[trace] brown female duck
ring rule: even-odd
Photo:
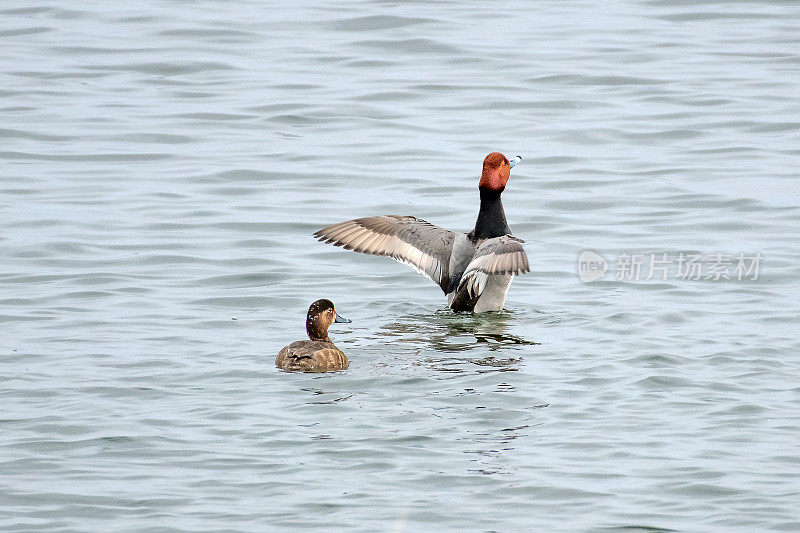
[[[345,354],[335,346],[328,336],[328,328],[333,323],[350,323],[351,321],[340,316],[336,313],[333,303],[326,299],[321,299],[314,302],[309,308],[306,323],[307,332],[310,340],[296,341],[285,347],[280,351],[276,359],[276,366],[287,371],[320,372],[343,370],[348,368],[349,362]]]

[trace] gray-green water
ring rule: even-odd
[[[800,10],[793,2],[609,2],[305,3],[233,2],[3,2],[0,8],[0,322],[0,527],[4,530],[266,530],[270,529],[551,531],[665,529],[692,531],[800,530],[799,242]],[[453,316],[437,286],[400,264],[319,244],[309,234],[328,223],[371,214],[412,214],[452,229],[470,230],[477,212],[477,181],[483,156],[494,150],[523,155],[504,196],[510,226],[525,242],[535,271],[514,281],[503,314]],[[273,359],[280,347],[302,337],[306,306],[319,297],[330,297],[353,323],[330,332],[352,361],[347,373],[303,376],[275,371]],[[622,254],[714,255],[761,254],[759,278],[714,281],[652,276],[617,280]],[[578,254],[594,249],[612,264],[604,280],[584,284],[578,277]]]

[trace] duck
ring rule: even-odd
[[[480,207],[474,228],[468,233],[453,232],[414,216],[386,215],[359,218],[334,224],[313,233],[319,241],[364,254],[386,256],[410,266],[436,283],[446,295],[449,307],[454,311],[481,312],[502,310],[513,277],[530,271],[530,265],[521,239],[513,235],[508,225],[501,198],[510,178],[510,170],[523,159],[518,155],[510,159],[499,152],[492,152],[485,157],[479,183]]]
[[[349,362],[347,357],[331,340],[328,335],[328,328],[333,323],[351,323],[351,320],[341,317],[336,311],[333,303],[327,299],[320,299],[311,304],[307,313],[306,328],[309,340],[296,341],[283,348],[276,357],[275,365],[279,368],[286,371],[317,372],[323,372],[344,370],[348,368]]]

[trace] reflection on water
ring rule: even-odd
[[[448,311],[438,311],[437,317],[443,320],[448,329],[448,336],[456,336],[462,334],[473,334],[477,343],[483,343],[487,344],[481,347],[493,350],[515,345],[537,345],[541,343],[525,339],[519,336],[508,333],[509,327],[514,318],[514,314],[510,311],[489,312],[477,314],[469,313],[453,313]]]
[[[470,365],[486,367],[486,371],[516,371],[522,360],[521,356],[501,357],[492,355],[486,356],[486,350],[493,351],[502,350],[505,354],[512,347],[540,345],[541,344],[507,332],[514,320],[514,313],[506,310],[476,314],[470,313],[455,313],[448,309],[442,309],[433,314],[414,314],[400,317],[395,321],[385,325],[382,329],[395,338],[391,342],[402,342],[418,345],[420,358],[417,364],[424,365],[444,372],[466,372]],[[467,357],[465,353],[479,348],[483,357]],[[430,356],[422,351],[436,353]]]

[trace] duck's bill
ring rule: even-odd
[[[516,165],[523,159],[520,155],[517,155],[510,159],[509,160],[509,167],[513,168]]]
[[[353,322],[349,319],[342,317],[337,313],[335,318],[335,322],[338,323],[350,323]]]

